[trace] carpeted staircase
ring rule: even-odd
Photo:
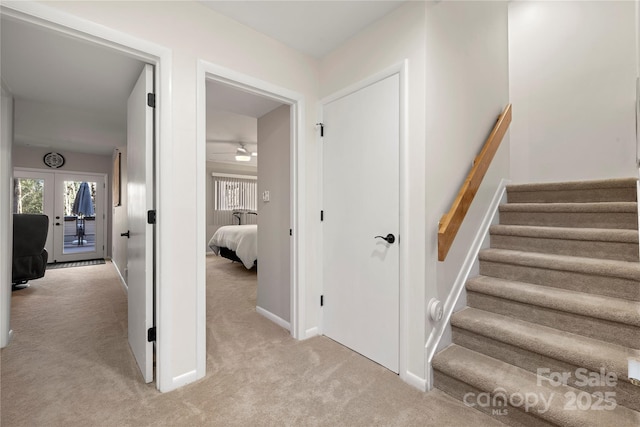
[[[636,179],[613,179],[598,181],[507,186],[507,203],[499,208],[500,224],[490,227],[491,247],[479,253],[480,275],[469,280],[466,285],[468,307],[454,314],[451,319],[453,344],[436,355],[433,361],[435,387],[511,426],[640,426],[640,387],[630,383],[627,374],[629,357],[640,360],[640,264],[639,260],[637,188]]]

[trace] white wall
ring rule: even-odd
[[[511,170],[514,182],[539,182],[636,176],[635,160],[635,89],[637,52],[635,2],[615,1],[581,2],[511,2],[509,6],[510,70],[510,91],[515,113],[511,132],[512,150]]]
[[[444,302],[450,293],[480,224],[501,179],[509,177],[509,134],[503,141],[460,229],[445,262],[437,262],[437,231],[441,216],[448,211],[472,165],[472,161],[479,152],[500,114],[509,101],[507,2],[470,2],[430,2],[426,7],[427,25],[426,114],[426,156],[425,160],[426,178],[426,281],[425,304],[433,297]],[[426,314],[422,321],[427,323],[427,335],[436,326]],[[441,345],[447,345],[446,336]]]
[[[424,321],[425,275],[424,263],[425,255],[425,163],[425,4],[421,2],[409,2],[357,35],[321,61],[320,98],[328,96],[407,59],[408,63],[408,145],[406,155],[407,169],[400,172],[406,175],[409,186],[407,190],[409,204],[405,214],[406,224],[411,233],[402,236],[409,250],[407,254],[401,254],[408,263],[408,270],[402,273],[409,294],[400,297],[408,302],[408,307],[402,310],[408,326],[408,351],[400,365],[402,378],[424,378],[424,353],[425,325]],[[309,305],[318,305],[322,288],[316,287],[307,290]],[[308,314],[309,322],[319,322],[313,312]],[[314,222],[318,223],[319,207],[312,209],[315,215]],[[311,193],[310,198],[319,203],[319,193]],[[319,249],[314,249],[314,253],[319,253]]]
[[[257,306],[287,322],[290,322],[290,241],[289,230],[291,226],[290,215],[291,210],[290,173],[290,151],[291,135],[290,106],[283,105],[258,119],[258,138],[260,149],[258,160],[258,274]],[[263,191],[269,191],[270,199],[267,203],[262,200]]]
[[[120,162],[120,206],[114,206],[113,199],[109,206],[111,207],[112,235],[111,255],[112,261],[120,273],[125,283],[127,283],[128,269],[128,239],[119,234],[129,231],[128,220],[128,191],[127,187],[128,183],[127,166],[127,152],[126,147],[121,147],[114,151],[111,164],[113,165],[114,158],[118,153],[121,155]],[[114,192],[110,192],[112,200]],[[109,181],[113,186],[113,180]]]
[[[69,152],[58,150],[65,158],[65,165],[55,170],[62,172],[66,171],[94,173],[99,174],[107,174],[106,188],[107,200],[107,207],[112,205],[111,181],[112,171],[112,159],[110,155],[99,155],[83,153]],[[44,155],[52,150],[49,148],[29,147],[18,145],[14,145],[13,150],[13,167],[31,168],[52,170],[46,167],[43,162]],[[107,237],[105,242],[106,256],[111,256],[111,249],[112,219],[111,215],[107,215]]]
[[[12,239],[13,235],[11,210],[13,189],[12,152],[13,130],[13,96],[2,86],[2,93],[0,107],[0,188],[4,189],[0,193],[2,209],[0,211],[0,247],[0,348],[7,346],[10,339],[11,285],[12,267]]]
[[[197,158],[197,64],[200,59],[302,94],[306,100],[306,123],[300,123],[308,143],[305,147],[306,163],[302,165],[308,177],[305,190],[307,194],[317,194],[317,175],[315,129],[317,85],[318,78],[317,61],[215,12],[196,2],[75,2],[55,1],[45,5],[101,25],[86,27],[91,31],[114,31],[170,49],[171,63],[161,70],[162,75],[170,75],[171,92],[166,91],[159,96],[171,97],[171,112],[163,111],[170,119],[170,135],[162,135],[159,149],[160,187],[157,231],[160,247],[158,260],[160,304],[164,309],[159,320],[160,357],[158,363],[160,389],[166,391],[195,380],[204,374],[204,345],[197,342],[198,321],[204,322],[204,313],[199,319],[197,296],[204,287],[204,271],[199,271],[199,259],[205,249],[198,247],[197,221],[190,227],[185,227],[182,218],[198,218],[196,198],[203,197],[197,184],[198,163],[205,160]],[[310,288],[316,288],[315,250],[307,250],[303,263],[309,264],[302,279]],[[314,229],[308,229],[307,235],[312,243],[316,238]],[[311,209],[307,209],[307,223],[312,224]]]

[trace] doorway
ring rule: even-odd
[[[54,172],[16,168],[14,172],[14,190],[13,213],[44,214],[49,217],[49,231],[45,247],[49,254],[49,263],[65,262],[104,258],[106,237],[106,191],[106,176],[76,172]]]
[[[198,366],[204,372],[206,353],[205,341],[206,331],[206,307],[205,248],[209,238],[207,230],[206,215],[206,164],[204,160],[206,156],[206,82],[212,81],[224,84],[237,90],[271,99],[285,105],[288,111],[290,135],[289,156],[289,169],[284,171],[289,174],[289,227],[284,231],[288,242],[290,263],[285,274],[289,279],[289,298],[288,303],[289,321],[281,326],[288,328],[292,336],[298,340],[307,337],[304,328],[304,287],[301,283],[304,269],[302,261],[304,257],[303,243],[305,236],[304,206],[301,202],[300,189],[304,182],[304,169],[300,166],[304,157],[303,142],[303,134],[300,129],[304,108],[304,100],[300,94],[293,92],[216,65],[200,61],[198,67],[198,157],[203,159],[199,164],[198,178],[199,196],[198,245],[201,254],[198,258],[199,265],[198,310]],[[257,200],[265,202],[264,194],[259,192]],[[280,324],[279,319],[267,316],[274,322]]]
[[[151,133],[155,138],[150,145],[145,145],[144,149],[147,153],[145,169],[135,165],[136,170],[144,169],[146,182],[151,183],[145,187],[149,195],[155,200],[160,190],[158,160],[153,155],[159,140],[162,136],[171,134],[166,129],[172,122],[165,117],[169,113],[171,101],[168,89],[170,85],[170,77],[169,73],[160,74],[161,62],[164,71],[165,64],[170,67],[170,53],[167,49],[141,41],[128,35],[100,27],[87,26],[85,22],[72,16],[61,17],[45,10],[40,14],[41,18],[30,15],[31,8],[23,12],[21,5],[17,4],[8,8],[2,7],[2,18],[14,23],[28,27],[29,31],[40,32],[46,32],[51,35],[50,39],[63,39],[69,42],[84,46],[87,50],[94,50],[96,55],[106,52],[113,57],[127,58],[123,62],[138,62],[141,69],[144,64],[151,64],[151,74],[155,81],[150,79],[153,89],[144,94],[143,103],[151,108]],[[106,215],[95,214],[91,216],[83,213],[77,216],[77,223],[66,228],[75,229],[74,239],[67,236],[68,241],[65,248],[65,227],[64,214],[50,214],[52,226],[60,229],[59,233],[54,230],[50,235],[53,239],[51,243],[52,253],[56,253],[54,242],[62,242],[60,248],[60,258],[56,255],[57,261],[65,260],[65,257],[88,257],[90,253],[94,259],[100,251],[103,258],[106,254],[106,240],[104,233]],[[94,209],[105,210],[108,205],[106,201],[106,179],[102,175],[99,180],[87,178],[88,192],[96,197],[92,200]],[[165,369],[156,373],[156,388],[166,390],[174,387],[170,363],[162,365]],[[158,284],[160,275],[155,273],[160,267],[152,257],[146,257],[144,265],[140,267],[145,277],[153,280],[155,286],[159,288]],[[133,308],[134,312],[142,311],[153,313],[153,308],[161,306],[161,296],[153,294],[151,297],[145,296],[144,301],[137,300],[146,310],[138,310],[138,306]],[[167,353],[169,352],[171,339],[167,338],[164,342],[166,346],[161,346],[151,343],[153,347],[157,348],[156,361],[169,360]],[[58,58],[56,64],[67,63],[70,67],[79,64],[90,67],[93,62],[80,54],[84,61],[62,61]],[[90,145],[94,141],[108,142],[110,138],[88,138],[85,133],[80,142]],[[137,212],[138,216],[155,228],[155,221],[151,223],[151,214],[146,210],[142,212]],[[73,151],[67,146],[56,150],[78,153],[93,153],[98,147],[89,147],[87,151]],[[84,126],[83,130],[86,131],[93,122],[92,120],[78,120],[74,123]],[[66,183],[71,186],[76,185],[77,177],[68,176],[60,182]],[[2,311],[7,310],[11,303],[10,295],[1,301]],[[145,345],[151,340],[146,328],[143,336],[138,337]],[[78,106],[71,107],[67,106],[61,110],[63,114],[74,108],[82,114],[86,113]],[[56,86],[51,84],[51,71],[41,65],[38,69],[42,69],[47,74],[49,86]],[[156,244],[145,246],[154,257],[157,252]],[[80,74],[92,76],[95,81],[103,81],[90,72]],[[117,113],[119,114],[126,109],[126,97],[125,101]],[[132,88],[128,83],[122,86],[127,93]],[[20,93],[12,93],[13,99],[20,99]],[[160,87],[168,95],[159,97]],[[89,96],[84,96],[85,99],[104,99],[99,97]],[[43,143],[49,144],[56,142],[55,137]],[[18,41],[17,51],[22,53],[22,48]],[[103,115],[98,113],[94,116],[88,115],[91,119]],[[154,331],[157,335],[162,335],[162,330]],[[8,232],[8,238],[10,243],[12,233]],[[140,71],[138,67],[135,77],[136,79]],[[109,151],[113,151],[114,145],[110,145]],[[105,80],[112,83],[118,79]],[[64,208],[65,200],[59,202]],[[110,64],[114,61],[107,60],[103,61]],[[54,176],[53,187],[57,186]],[[79,142],[74,139],[65,142]],[[153,233],[154,244],[157,235]],[[118,71],[122,71],[123,67],[117,67]],[[77,186],[79,190],[84,180]],[[159,308],[157,313],[160,318],[161,314]],[[164,120],[154,118],[162,116]],[[91,182],[96,182],[93,189]],[[95,229],[95,236],[90,234]],[[37,51],[47,51],[47,49],[41,49]],[[85,246],[79,250],[77,246]],[[6,37],[7,40],[16,38]],[[125,142],[120,138],[119,143]],[[149,105],[153,99],[153,106]],[[77,253],[84,252],[83,256]],[[58,69],[65,67],[52,67]],[[36,142],[30,145],[36,146]],[[149,377],[145,374],[145,380]],[[11,329],[8,324],[7,330]],[[46,118],[46,114],[41,115]],[[140,155],[145,156],[145,152]],[[60,225],[56,226],[57,221]]]

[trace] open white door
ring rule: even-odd
[[[128,243],[128,331],[129,343],[146,383],[153,381],[153,341],[148,335],[154,324],[153,302],[154,298],[153,258],[154,250],[154,226],[148,222],[148,212],[154,210],[153,149],[153,108],[148,105],[148,94],[153,94],[153,66],[146,64],[128,100],[127,133],[128,217],[129,228]]]
[[[400,100],[399,75],[395,74],[323,106],[324,137],[322,146],[323,154],[323,333],[333,339],[397,373],[399,369],[399,214],[399,178]]]

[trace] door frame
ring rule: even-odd
[[[363,89],[396,74],[399,76],[399,104],[400,108],[399,127],[400,131],[399,144],[399,234],[398,242],[399,248],[399,375],[404,382],[410,382],[412,374],[408,372],[409,342],[409,297],[408,286],[409,270],[408,239],[401,237],[409,235],[408,222],[408,211],[410,204],[408,192],[409,185],[408,160],[408,60],[404,60],[369,76],[332,94],[321,99],[318,105],[318,122],[323,124],[323,113],[325,105]],[[318,194],[319,206],[323,207],[324,175],[324,152],[322,138],[319,132],[319,156],[320,186]],[[321,290],[324,286],[324,276],[323,272],[324,260],[322,256],[324,249],[324,234],[321,230],[319,238],[321,268],[319,269]],[[319,316],[319,334],[323,335],[324,312],[321,308]]]
[[[53,176],[53,204],[51,207],[51,216],[49,222],[49,233],[48,242],[51,242],[49,258],[48,262],[50,263],[54,261],[55,247],[54,234],[55,232],[53,216],[55,215],[55,206],[58,176],[69,175],[80,177],[100,177],[104,185],[102,197],[103,211],[104,216],[101,231],[102,237],[101,242],[105,248],[103,251],[103,258],[106,258],[107,234],[108,194],[106,186],[108,174],[100,173],[79,172],[75,171],[43,169],[37,168],[13,167],[13,179],[15,180],[16,176],[16,172],[23,172],[27,174],[32,174],[36,175],[47,174]],[[45,188],[45,197],[47,193]],[[63,259],[59,262],[65,262]]]
[[[156,315],[156,388],[163,392],[170,391],[179,387],[187,380],[173,375],[171,363],[172,336],[170,327],[171,319],[171,283],[163,285],[162,276],[170,262],[165,262],[160,248],[171,243],[167,241],[169,234],[161,232],[170,226],[162,217],[162,211],[170,206],[170,200],[162,198],[163,180],[160,173],[164,164],[170,169],[172,140],[171,87],[172,51],[165,47],[61,11],[44,4],[32,2],[13,2],[0,4],[0,13],[6,17],[28,23],[77,38],[93,44],[109,48],[154,66],[154,74],[156,101],[154,127],[155,139],[154,174],[155,182],[154,195],[156,207],[159,212],[156,223],[154,254],[155,261],[153,271],[156,293],[155,307]],[[13,230],[4,230],[8,240],[0,242],[4,247],[11,247]],[[6,300],[1,301],[0,311],[9,310],[12,301],[10,297]]]
[[[197,192],[198,196],[197,217],[197,300],[197,351],[198,359],[197,366],[204,371],[206,359],[206,230],[206,81],[216,81],[250,93],[268,97],[290,106],[290,215],[293,234],[290,245],[290,332],[293,338],[300,340],[308,337],[305,328],[305,297],[306,293],[305,272],[306,223],[305,216],[305,190],[306,177],[303,124],[305,111],[304,96],[298,93],[225,67],[199,59],[197,69],[197,155],[200,160],[197,167]]]

